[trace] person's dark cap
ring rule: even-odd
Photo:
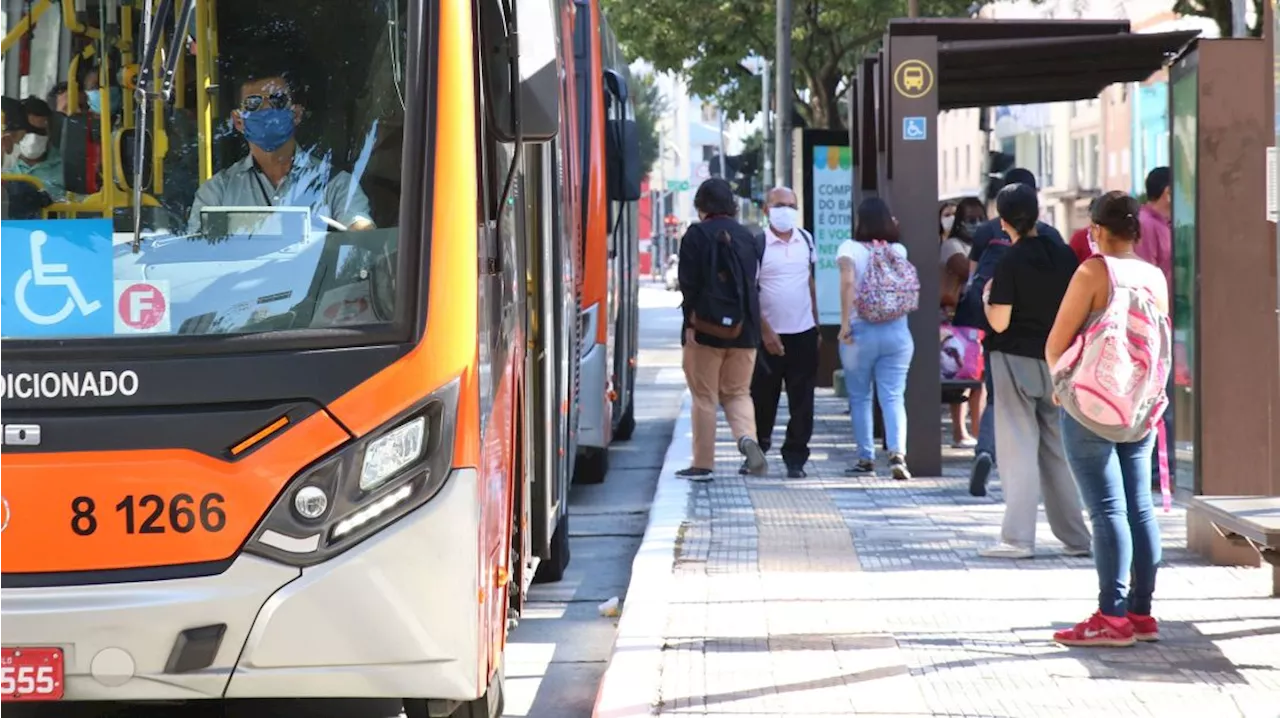
[[[7,132],[30,129],[26,117],[26,110],[21,101],[16,98],[4,96],[3,101],[4,131]]]
[[[1034,189],[1037,187],[1035,175],[1029,170],[1019,167],[1010,170],[1006,173],[1005,178],[1006,184],[1022,184],[1027,185]]]

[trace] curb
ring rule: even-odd
[[[655,715],[659,712],[656,703],[660,696],[662,659],[668,615],[669,587],[674,579],[673,566],[675,546],[681,526],[686,519],[692,483],[676,477],[675,473],[692,459],[690,407],[692,398],[687,390],[682,393],[680,410],[660,474],[644,537],[633,562],[631,575],[609,663],[601,681],[592,718],[626,718]]]

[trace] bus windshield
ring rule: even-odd
[[[171,11],[144,18],[143,4],[103,0],[82,2],[29,2],[4,39],[4,241],[0,245],[0,336],[6,339],[96,339],[145,335],[236,335],[388,325],[406,300],[395,288],[404,240],[399,233],[403,128],[408,92],[406,59],[409,37],[407,0],[189,0],[153,4]]]

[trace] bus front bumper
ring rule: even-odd
[[[33,588],[7,588],[0,592],[0,630],[4,647],[58,647],[64,652],[65,700],[120,701],[288,697],[424,697],[463,700],[478,697],[480,644],[478,591],[480,511],[476,472],[456,469],[431,501],[331,561],[301,570],[243,553],[220,575],[146,582]],[[177,673],[173,657],[195,643],[180,637],[184,630],[225,625],[211,665]]]

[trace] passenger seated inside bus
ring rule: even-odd
[[[239,105],[231,113],[232,125],[246,138],[250,151],[246,157],[214,175],[197,190],[188,220],[188,233],[201,232],[201,211],[203,207],[309,206],[313,218],[329,228],[344,231],[374,229],[368,198],[349,172],[334,169],[329,155],[321,156],[298,146],[295,131],[305,109],[293,100],[295,96],[286,71],[268,70],[249,75],[240,81],[238,91]]]
[[[63,160],[57,148],[49,144],[49,125],[52,113],[45,101],[35,96],[22,101],[7,99],[4,103],[4,132],[0,139],[0,146],[6,155],[13,155],[14,163],[8,172],[40,180],[41,188],[22,182],[6,182],[9,198],[9,219],[34,219],[39,217],[41,209],[68,196],[63,184]]]

